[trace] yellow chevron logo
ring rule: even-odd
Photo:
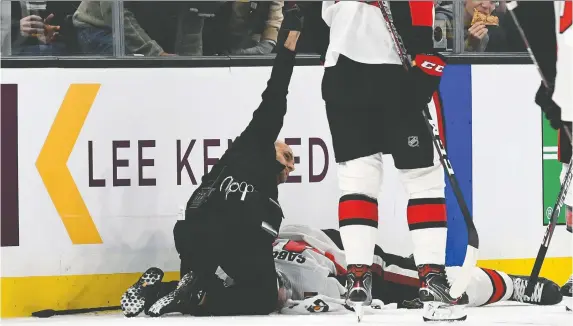
[[[36,162],[37,169],[73,244],[101,244],[102,240],[71,174],[67,166],[67,162],[99,90],[101,84],[72,84],[68,89]]]

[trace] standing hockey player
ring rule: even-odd
[[[295,60],[295,49],[302,25],[302,14],[298,6],[286,10],[282,28],[289,31],[285,43],[278,46],[278,51],[267,86],[262,95],[262,102],[254,113],[251,122],[208,174],[203,177],[201,184],[190,197],[185,210],[185,220],[177,221],[174,230],[174,241],[181,260],[180,281],[171,288],[169,292],[153,287],[162,279],[163,273],[157,269],[149,269],[122,297],[121,306],[125,316],[135,316],[144,310],[151,316],[160,316],[166,313],[177,312],[199,315],[247,315],[268,314],[275,310],[278,292],[277,279],[272,252],[272,244],[278,233],[283,216],[278,200],[278,185],[286,181],[290,172],[294,170],[294,156],[287,144],[275,142],[282,128],[287,106],[287,95]],[[234,287],[227,287],[214,274],[219,267],[235,281]],[[148,301],[149,295],[162,296]]]
[[[434,3],[430,1],[390,1],[390,7],[395,25],[405,44],[407,52],[414,60],[414,67],[406,72],[403,67],[377,1],[324,1],[323,6],[323,18],[330,28],[330,42],[325,57],[322,91],[338,169],[338,181],[341,192],[339,203],[339,225],[348,265],[347,304],[354,307],[360,320],[361,305],[370,305],[371,297],[373,253],[378,225],[378,196],[382,180],[382,153],[391,153],[409,197],[407,218],[414,245],[414,255],[421,283],[420,298],[428,307],[439,306],[441,311],[426,311],[424,318],[431,320],[462,320],[467,317],[461,308],[467,301],[467,295],[455,299],[448,294],[450,288],[445,271],[445,254],[447,230],[443,171],[433,147],[432,136],[428,130],[422,112],[438,87],[445,64],[444,59],[433,50],[433,17]]]
[[[570,139],[566,134],[565,127],[571,132],[573,115],[573,96],[571,92],[573,69],[573,4],[571,0],[565,1],[519,1],[519,6],[515,9],[515,13],[525,34],[543,75],[547,82],[549,87],[542,82],[535,96],[535,101],[542,109],[552,128],[557,129],[559,134],[558,151],[558,157],[562,164],[561,181],[562,183],[571,160],[572,146]],[[564,202],[566,209],[566,229],[572,233],[572,219],[573,191],[569,189]],[[572,297],[573,274],[568,281],[562,288],[563,295]]]

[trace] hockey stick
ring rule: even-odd
[[[569,165],[562,184],[555,204],[551,212],[549,224],[548,224],[529,279],[528,284],[525,290],[525,295],[529,297],[533,294],[534,287],[538,280],[541,268],[547,253],[548,247],[552,238],[563,203],[571,182],[572,175],[571,171],[572,167],[572,162],[570,159]],[[527,38],[513,10],[519,5],[515,0],[507,4],[507,8],[527,49],[529,55],[535,65],[545,87],[549,89],[549,84],[543,73],[527,39]],[[563,125],[563,129],[571,143],[571,132],[567,126]]]
[[[122,308],[119,306],[109,306],[107,307],[103,307],[87,308],[77,309],[59,310],[55,310],[49,309],[33,312],[31,315],[34,317],[42,318],[46,318],[51,317],[57,315],[69,315],[87,313],[93,312],[108,311],[119,310]]]
[[[422,111],[428,130],[433,136],[433,143],[439,155],[440,161],[446,173],[460,208],[466,224],[468,235],[468,244],[462,270],[459,276],[452,285],[450,291],[450,295],[455,298],[460,297],[466,290],[471,280],[472,268],[476,266],[479,246],[479,238],[470,212],[464,198],[443,144],[440,138],[437,126],[432,122],[432,118],[426,112],[428,108],[426,105],[426,110]],[[387,27],[393,39],[394,45],[404,67],[407,71],[411,69],[412,63],[408,55],[403,42],[394,25],[389,6],[388,1],[378,1],[379,6]]]

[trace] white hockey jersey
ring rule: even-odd
[[[345,255],[327,235],[320,230],[303,225],[283,225],[280,230],[278,238],[274,243],[273,252],[276,269],[282,271],[290,281],[293,287],[293,294],[291,302],[280,312],[286,314],[294,314],[324,312],[349,312],[344,306],[343,297],[346,290],[335,277],[346,275],[346,266]],[[372,306],[379,307],[383,304],[380,300],[374,300]],[[382,265],[381,257],[375,257],[374,263]]]
[[[297,225],[288,225],[281,228],[278,238],[275,242],[273,249],[276,269],[282,271],[289,279],[293,285],[293,300],[302,300],[306,297],[319,293],[335,298],[339,298],[346,292],[334,276],[346,274],[345,266],[344,253],[323,233],[305,226]]]
[[[343,55],[354,61],[369,64],[401,64],[400,59],[394,47],[390,33],[385,24],[380,8],[374,6],[369,4],[357,1],[323,1],[322,14],[322,18],[330,28],[330,41],[325,58],[324,66],[328,67],[336,65],[339,55]]]
[[[556,103],[562,107],[562,120],[567,121],[572,121],[573,117],[573,93],[571,92],[573,71],[573,29],[572,25],[573,11],[573,0],[567,0],[565,1],[554,1],[556,15],[557,29],[557,42],[558,46],[557,61],[557,73],[553,98]]]

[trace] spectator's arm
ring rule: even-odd
[[[482,38],[480,39],[471,35],[470,31],[466,30],[465,33],[465,43],[464,50],[467,52],[485,52],[486,49],[489,42],[489,34],[485,34],[481,36]],[[472,28],[474,27],[470,27],[470,29]]]
[[[124,22],[125,44],[128,51],[134,53],[142,54],[146,56],[158,56],[164,52],[161,46],[154,40],[150,38],[142,27],[140,26],[132,12],[126,8],[124,8]]]
[[[270,40],[276,43],[277,41],[278,35],[283,19],[284,19],[282,10],[284,5],[284,1],[273,1],[270,3],[268,16],[265,24],[265,28],[261,36],[261,40]]]

